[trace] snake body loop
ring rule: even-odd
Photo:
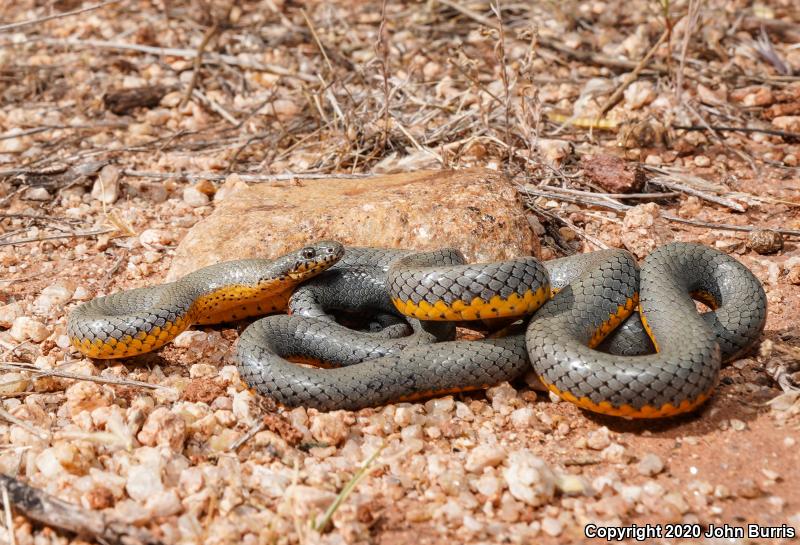
[[[611,415],[642,418],[668,416],[692,410],[709,398],[718,379],[720,363],[750,348],[764,328],[767,300],[759,282],[746,267],[721,252],[696,244],[674,243],[655,250],[640,267],[627,251],[613,250],[584,254],[540,264],[531,257],[490,264],[465,264],[461,253],[453,249],[419,253],[403,250],[347,248],[324,242],[313,251],[328,258],[314,260],[290,274],[284,261],[226,264],[200,270],[173,284],[124,292],[82,305],[70,317],[68,330],[77,348],[93,357],[121,357],[157,348],[190,324],[229,319],[287,305],[292,315],[272,316],[256,321],[243,332],[237,346],[238,367],[244,380],[264,394],[290,406],[302,405],[323,410],[352,409],[482,388],[518,377],[531,367],[552,392],[584,408]],[[542,305],[530,321],[511,327],[509,336],[475,341],[453,341],[455,322],[526,318]],[[350,330],[335,320],[344,311],[352,316],[374,315],[384,328],[380,333]],[[215,278],[252,265],[247,281]],[[699,315],[692,297],[706,303],[713,311]],[[286,360],[315,364],[328,369],[301,366]],[[254,302],[253,292],[270,294]],[[242,292],[251,298],[241,304]],[[220,300],[233,305],[218,308]]]

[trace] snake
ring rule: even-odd
[[[156,350],[173,339],[193,324],[210,324],[231,321],[285,310],[292,292],[299,285],[335,264],[344,254],[344,247],[337,241],[322,241],[273,259],[248,259],[228,261],[204,267],[185,276],[177,281],[159,285],[128,290],[96,298],[79,306],[70,313],[67,323],[67,334],[72,345],[83,354],[92,358],[113,359],[133,356]]]
[[[291,312],[257,320],[242,332],[236,348],[239,373],[250,386],[288,406],[303,406],[326,410],[350,410],[485,388],[518,377],[532,369],[549,391],[589,411],[632,418],[658,418],[690,412],[703,404],[714,392],[722,363],[748,350],[758,340],[766,321],[766,296],[758,279],[739,261],[705,245],[675,242],[654,250],[640,266],[627,250],[604,250],[544,262],[528,257],[493,263],[468,264],[456,249],[428,252],[348,247],[287,296],[288,288],[281,290],[280,303]],[[454,340],[454,324],[508,324],[502,337],[492,335],[477,341]],[[357,331],[338,323],[333,315],[342,310],[356,316],[375,315],[386,328],[381,331]],[[110,300],[81,315],[102,321],[110,309],[131,321],[130,306],[118,313],[119,302]],[[195,297],[182,314],[200,324],[196,302],[215,292],[195,287]],[[73,344],[86,354],[97,342],[87,342],[83,329],[69,326]],[[702,301],[711,311],[699,314],[694,300]],[[195,274],[210,279],[211,272],[202,269]],[[199,278],[187,276],[192,286]],[[406,327],[411,335],[399,336]]]

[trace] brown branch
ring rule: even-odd
[[[162,542],[146,530],[117,521],[100,512],[85,510],[26,484],[10,476],[0,474],[0,486],[7,488],[9,501],[18,512],[31,519],[49,526],[74,533],[87,538],[114,545],[162,545]],[[8,530],[13,533],[13,527]]]

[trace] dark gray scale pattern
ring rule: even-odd
[[[720,344],[728,344],[727,353],[742,352],[757,340],[764,325],[766,302],[762,286],[747,268],[725,254],[701,245],[685,243],[675,243],[661,247],[648,256],[642,267],[640,302],[642,311],[659,345],[660,353],[643,356],[611,356],[589,348],[587,344],[593,331],[634,293],[638,284],[634,259],[627,252],[613,251],[590,254],[596,265],[566,287],[541,309],[528,326],[526,341],[533,368],[548,383],[579,398],[586,397],[596,404],[607,401],[616,409],[625,405],[640,409],[646,406],[658,408],[668,403],[676,407],[686,400],[694,400],[712,390],[717,381],[721,358]],[[689,294],[696,291],[708,292],[721,303],[716,312],[701,316]]]
[[[528,291],[534,291],[549,282],[547,271],[540,261],[532,257],[494,263],[476,264],[461,264],[463,257],[460,253],[453,255],[453,267],[444,267],[438,264],[441,260],[441,252],[422,252],[402,258],[388,270],[388,287],[391,297],[406,301],[410,300],[417,304],[424,300],[431,304],[441,300],[450,305],[459,300],[467,304],[477,297],[487,301],[496,295],[506,299],[515,293],[521,297]]]
[[[517,334],[501,339],[470,342],[464,341],[445,342],[428,346],[414,346],[387,356],[370,360],[383,350],[375,345],[363,345],[363,337],[348,339],[346,332],[338,332],[334,339],[324,334],[335,324],[306,318],[275,316],[257,321],[243,332],[238,345],[239,370],[244,380],[260,392],[286,405],[312,407],[322,410],[353,410],[380,405],[415,396],[458,390],[478,389],[516,378],[529,368],[523,334]],[[290,362],[283,358],[307,356],[312,352],[330,362],[334,360],[343,367],[332,369],[321,369],[302,366]]]
[[[128,290],[103,297],[99,297],[79,306],[70,313],[67,323],[67,331],[70,338],[96,340],[121,339],[126,335],[134,337],[141,331],[149,333],[152,329],[186,316],[193,303],[199,298],[226,286],[235,285],[257,286],[263,282],[276,279],[285,279],[294,275],[303,275],[304,268],[317,263],[332,265],[343,255],[344,249],[340,243],[332,241],[323,241],[274,259],[250,259],[231,261],[208,266],[191,273],[174,282],[151,287]]]

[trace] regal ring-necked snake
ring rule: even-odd
[[[243,332],[236,347],[239,370],[245,382],[286,405],[314,407],[322,410],[355,409],[440,394],[479,389],[516,378],[532,367],[550,391],[591,411],[620,416],[650,418],[685,413],[704,403],[716,386],[721,362],[741,354],[757,341],[766,320],[766,296],[760,283],[744,265],[720,252],[698,244],[674,243],[655,250],[639,267],[631,254],[621,250],[607,250],[540,263],[529,257],[499,263],[467,265],[458,251],[417,252],[363,248],[346,248],[335,242],[321,242],[275,260],[245,260],[206,267],[174,283],[123,292],[81,305],[70,316],[67,329],[75,347],[91,357],[114,358],[145,352],[163,345],[192,323],[214,323],[284,309],[288,303],[291,315],[275,315],[256,321]],[[510,326],[506,337],[454,342],[454,322],[526,319],[541,305],[531,320]],[[338,324],[329,313],[348,310],[354,314],[375,313],[386,328],[378,333],[355,331]],[[398,338],[398,312],[410,317],[411,335]],[[698,314],[694,299],[701,300],[713,310]],[[322,365],[329,369],[301,366],[286,359]]]

